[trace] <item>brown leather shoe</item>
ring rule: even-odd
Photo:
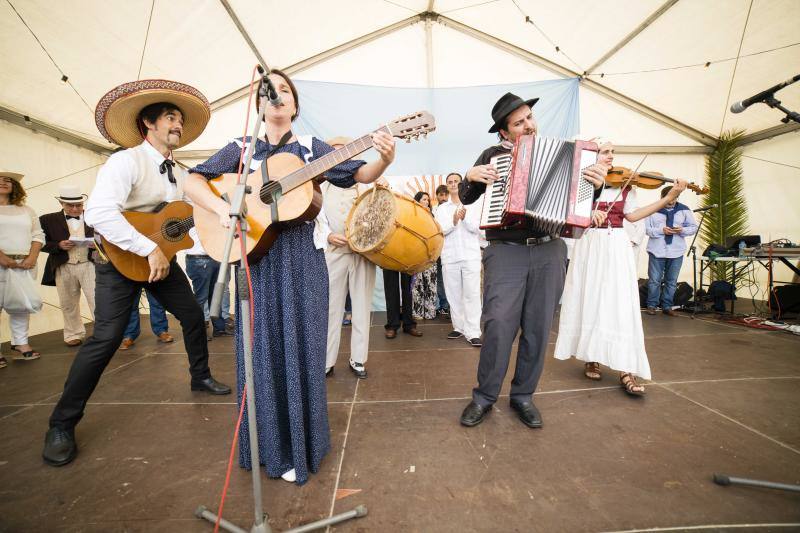
[[[646,309],[646,313],[649,315],[656,315],[656,309],[651,307],[649,307]]]
[[[170,334],[167,332],[163,332],[158,335],[158,338],[159,342],[164,343],[170,343],[174,342],[174,337]]]
[[[668,316],[673,317],[677,316],[677,313],[671,309],[665,309],[664,311],[663,309],[663,314]]]
[[[81,339],[71,339],[73,340],[65,341],[65,345],[69,347],[74,347],[78,346],[83,343]]]
[[[128,350],[135,343],[134,339],[128,338],[124,338],[121,343],[120,347],[117,349],[122,350]]]
[[[387,329],[385,331],[385,337],[388,339],[392,339],[396,338],[397,334],[397,330]]]
[[[416,337],[420,337],[423,336],[423,333],[414,328],[411,329],[402,331],[405,333]]]

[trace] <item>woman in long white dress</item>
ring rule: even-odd
[[[575,243],[573,255],[567,274],[560,315],[559,331],[555,349],[555,358],[564,360],[574,357],[585,362],[584,373],[588,379],[601,380],[600,364],[620,372],[620,383],[628,394],[639,396],[644,394],[644,387],[636,381],[636,376],[651,380],[650,368],[645,348],[640,309],[636,267],[630,248],[630,241],[623,226],[623,218],[634,223],[657,211],[674,199],[687,187],[684,181],[678,180],[672,189],[664,198],[637,209],[635,190],[629,186],[624,189],[605,186],[597,200],[596,210],[607,215],[601,226],[587,229]],[[615,151],[611,142],[599,140],[600,148],[598,162],[612,168]]]

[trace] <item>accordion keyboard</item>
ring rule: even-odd
[[[484,195],[483,205],[480,224],[481,227],[497,227],[501,226],[503,217],[507,203],[509,190],[508,185],[508,179],[512,164],[512,154],[505,154],[492,157],[490,162],[495,168],[498,175],[498,179],[492,183],[487,185]]]

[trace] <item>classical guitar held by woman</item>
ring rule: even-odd
[[[249,174],[246,181],[251,191],[245,197],[247,226],[246,244],[247,256],[250,261],[256,261],[265,255],[282,229],[314,219],[320,210],[322,199],[320,188],[315,179],[326,171],[368,149],[372,146],[372,137],[368,134],[305,165],[303,160],[289,153],[279,153],[268,158],[259,169]],[[235,243],[228,258],[224,258],[224,247],[227,230],[219,224],[219,216],[196,205],[194,209],[194,219],[201,242],[208,255],[218,261],[234,262],[241,258],[241,246]],[[409,141],[424,136],[435,129],[434,117],[427,112],[421,111],[397,119],[375,131],[384,131],[396,137]],[[232,197],[237,181],[237,174],[225,174],[208,181],[211,190],[218,196],[227,199]],[[265,182],[263,168],[266,164],[269,181]]]

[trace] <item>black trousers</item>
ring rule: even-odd
[[[413,319],[412,314],[412,305],[411,276],[394,271],[387,270],[383,270],[383,279],[387,313],[387,322],[384,329],[391,330],[397,330],[401,325],[401,319],[403,331],[408,331],[416,327],[416,323]],[[401,313],[401,307],[400,292],[402,286],[402,316]]]
[[[492,242],[483,253],[484,283],[483,313],[484,333],[477,375],[478,385],[473,391],[473,401],[482,406],[492,405],[496,402],[509,366],[513,340],[521,329],[515,369],[509,399],[521,402],[529,402],[536,388],[544,366],[544,359],[554,315],[563,289],[565,279],[567,250],[562,238],[537,246],[519,246]]]
[[[64,387],[64,391],[50,418],[50,426],[71,430],[82,418],[85,406],[99,381],[104,370],[119,347],[130,316],[135,297],[141,287],[146,287],[165,309],[177,317],[182,327],[185,347],[188,355],[192,380],[201,380],[210,377],[208,362],[208,352],[203,311],[196,300],[186,276],[178,264],[172,260],[168,276],[163,280],[154,283],[136,282],[123,277],[110,263],[96,265],[95,298],[96,302],[94,330],[92,335],[79,350],[72,364]]]

